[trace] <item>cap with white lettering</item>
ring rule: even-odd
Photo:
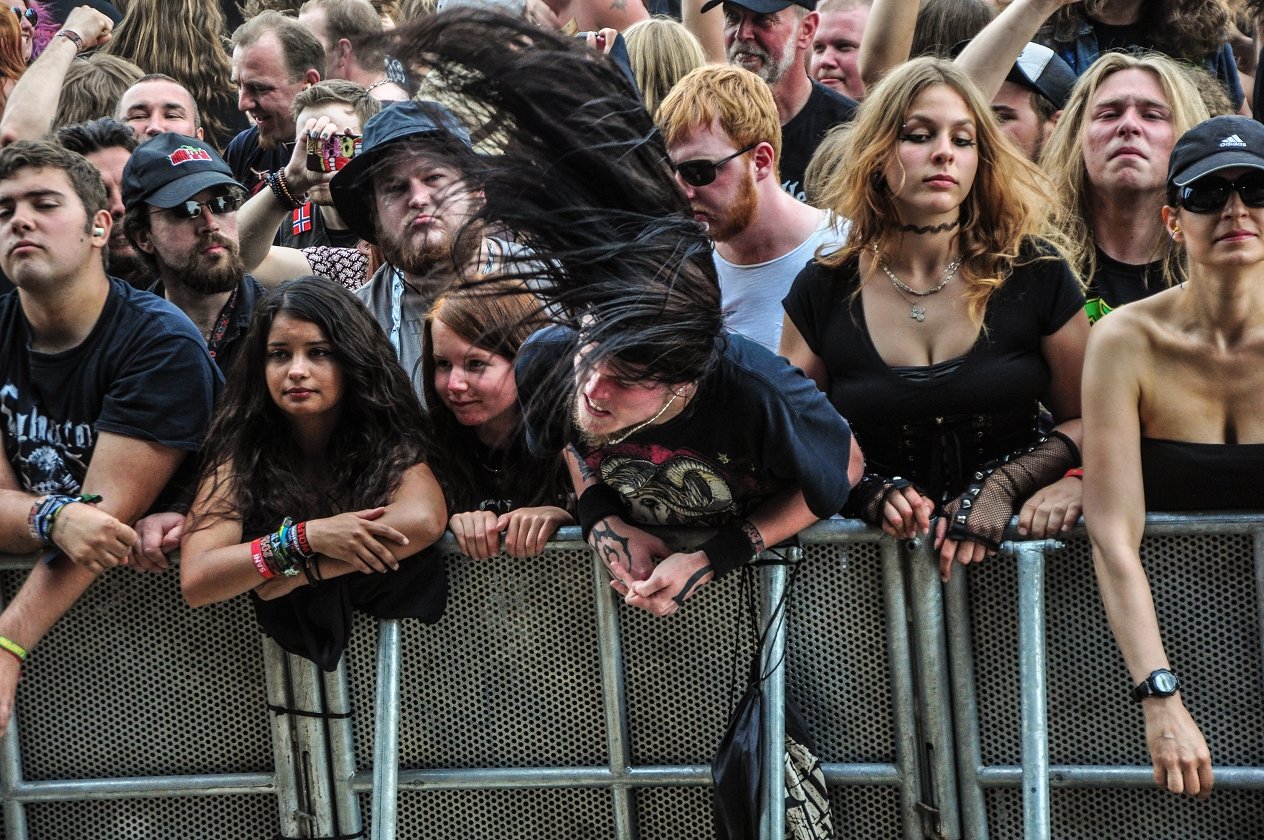
[[[1264,170],[1264,124],[1250,118],[1234,115],[1216,117],[1198,124],[1181,136],[1170,155],[1168,182],[1169,187],[1183,187],[1205,176],[1224,169],[1243,167]]]

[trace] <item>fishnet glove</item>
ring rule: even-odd
[[[852,490],[841,512],[846,517],[859,519],[871,525],[881,526],[883,522],[882,508],[890,492],[913,486],[912,482],[898,476],[886,477],[871,472],[863,475]]]
[[[1061,478],[1067,470],[1081,463],[1079,450],[1071,440],[1059,432],[1052,432],[1049,436],[1027,450],[1008,455],[974,473],[974,480],[962,494],[945,505],[944,511],[950,518],[946,537],[953,540],[976,542],[993,551],[997,549],[1018,502],[1040,488]]]

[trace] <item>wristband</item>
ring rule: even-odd
[[[263,556],[262,543],[262,539],[255,539],[251,544],[251,557],[256,569],[264,580],[269,580],[275,577],[275,573],[270,567]]]
[[[76,50],[76,54],[83,53],[85,46],[82,38],[77,32],[68,29],[62,28],[57,33],[55,37],[64,37],[75,45]]]
[[[1083,479],[1084,471],[1082,467],[1078,467],[1067,470],[1064,477],[1074,477]]]
[[[697,550],[704,552],[710,561],[716,580],[733,569],[750,562],[759,553],[741,525],[729,525],[720,528],[712,537],[700,545]]]
[[[0,649],[15,657],[20,663],[24,663],[27,659],[28,653],[26,649],[17,643],[7,637],[0,635]]]
[[[587,541],[592,530],[601,520],[611,516],[626,518],[627,514],[623,499],[617,491],[605,484],[596,484],[586,489],[580,496],[577,503],[577,518],[579,522],[583,539]]]

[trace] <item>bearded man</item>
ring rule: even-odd
[[[150,290],[176,305],[198,327],[217,366],[227,373],[264,289],[245,270],[239,252],[236,212],[245,192],[220,154],[200,139],[165,131],[136,149],[123,170],[124,232],[151,267],[158,280]]]

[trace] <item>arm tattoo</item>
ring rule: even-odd
[[[609,570],[612,562],[619,561],[627,568],[630,564],[629,539],[615,531],[604,520],[593,527],[589,540],[591,546],[605,566]]]
[[[584,481],[594,480],[594,474],[583,457],[578,451],[574,444],[568,444],[568,450],[575,460],[581,477]]]

